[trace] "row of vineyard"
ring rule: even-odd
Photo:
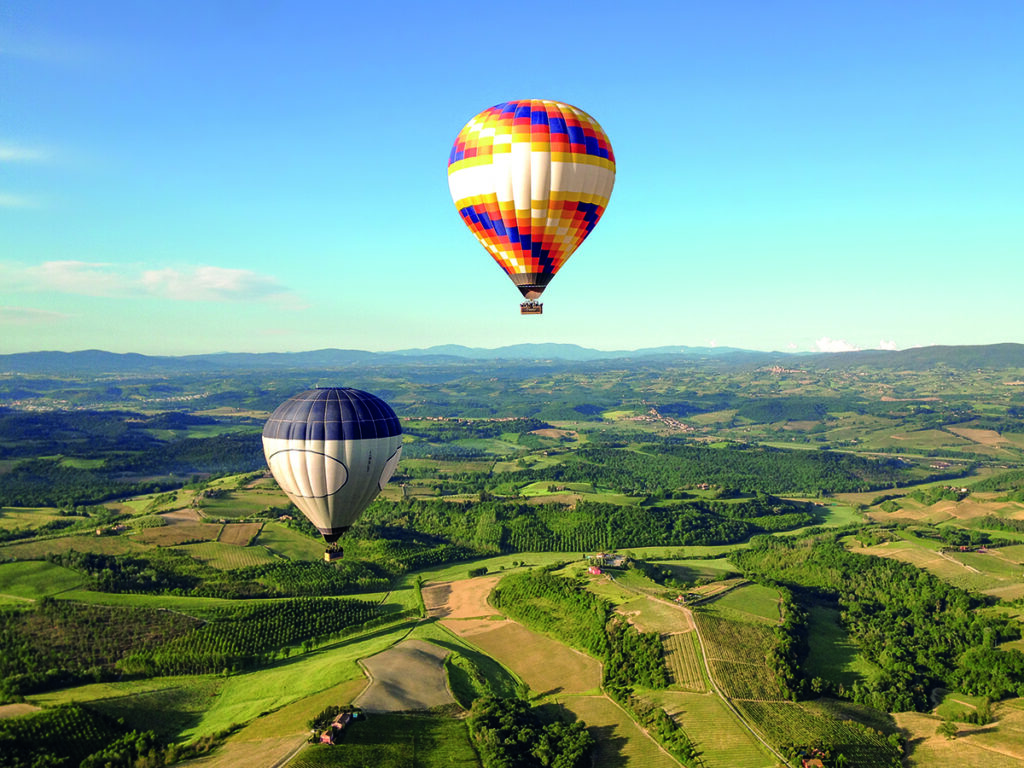
[[[695,610],[694,620],[703,640],[712,676],[725,695],[732,698],[762,700],[784,700],[790,698],[790,694],[767,662],[776,644],[775,631],[770,626],[727,620],[707,611]]]
[[[683,633],[678,633],[667,636],[664,640],[665,650],[665,660],[670,672],[670,680],[671,684],[685,691],[702,692],[707,691],[707,684],[702,669],[702,663],[695,632],[690,631]]]
[[[782,702],[735,701],[736,705],[747,719],[769,743],[788,756],[793,757],[808,747],[826,747],[834,757],[843,754],[847,765],[868,768],[897,768],[902,765],[902,749],[898,733],[888,735],[854,720],[836,718],[819,711],[809,711],[799,704]]]
[[[86,681],[93,682],[117,675],[116,663],[128,652],[151,649],[194,630],[201,622],[181,614],[144,608],[97,606],[43,598],[30,610],[0,610],[0,701],[47,689]]]
[[[748,662],[752,659],[764,659],[776,642],[773,628],[767,625],[735,621],[723,618],[711,612],[699,609],[693,611],[693,617],[704,643],[709,658],[737,662]]]
[[[0,719],[0,768],[34,768],[38,766],[77,766],[90,755],[122,737],[124,733],[114,722],[81,705],[70,704],[19,717]]]
[[[265,660],[276,651],[301,643],[307,646],[323,642],[348,628],[363,624],[381,615],[377,605],[365,601],[318,598],[302,598],[277,601],[221,610],[204,625],[155,649],[136,651],[120,664],[125,671],[149,676],[217,672],[250,668]]]
[[[320,562],[298,561],[274,562],[240,569],[234,573],[237,579],[257,581],[269,587],[272,592],[284,596],[324,597],[374,591],[386,591],[390,585],[390,576],[378,566],[361,560],[344,559],[327,566]]]

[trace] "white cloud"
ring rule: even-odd
[[[250,271],[209,266],[142,270],[136,265],[121,265],[64,260],[47,262],[32,266],[0,263],[0,283],[11,289],[35,292],[54,292],[77,295],[119,297],[146,295],[178,301],[263,301],[293,298],[276,277]]]
[[[8,144],[0,144],[0,162],[44,162],[50,159],[50,153],[44,150]]]
[[[38,201],[32,197],[14,194],[0,193],[0,207],[5,208],[33,208],[38,206]]]
[[[860,348],[844,340],[832,339],[826,336],[815,341],[815,347],[818,352],[839,352],[856,351]]]
[[[130,280],[116,270],[112,264],[92,263],[68,260],[46,262],[38,266],[26,267],[23,273],[29,287],[33,290],[92,296],[112,296],[130,292]]]
[[[896,342],[891,340],[880,340],[878,344],[878,349],[887,350],[897,350],[898,348]]]
[[[68,315],[57,312],[25,307],[11,307],[0,306],[0,325],[35,325],[52,323],[68,319]]]
[[[188,270],[166,269],[145,271],[141,277],[141,284],[154,295],[160,295],[176,300],[203,301],[259,300],[282,295],[285,291],[276,278],[259,274],[246,270],[231,269],[209,266],[202,266]]]

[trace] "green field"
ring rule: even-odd
[[[863,657],[840,624],[838,608],[816,602],[808,606],[808,628],[809,654],[801,665],[809,677],[819,677],[850,689],[856,680],[869,679],[877,670]]]
[[[781,620],[780,607],[780,593],[776,589],[756,584],[748,584],[729,591],[720,597],[707,604],[707,608],[720,616],[740,621],[750,621],[777,624]]]
[[[258,489],[256,490],[223,490],[216,498],[201,498],[198,504],[202,515],[209,519],[230,519],[246,518],[256,514],[271,506],[284,504],[284,499],[281,494]]]
[[[14,530],[32,528],[54,520],[61,519],[57,509],[50,507],[1,507],[0,512],[0,530]]]
[[[84,577],[75,571],[50,563],[38,561],[0,563],[0,596],[8,595],[18,598],[34,600],[46,596],[53,596],[78,588],[84,582]]]
[[[704,768],[776,768],[777,761],[750,733],[719,697],[713,694],[666,691],[651,695],[682,727],[695,743],[699,752]]]
[[[477,768],[480,763],[470,741],[465,721],[438,716],[411,714],[368,713],[351,722],[338,745],[312,745],[306,748],[288,765],[292,768],[354,768],[361,765],[371,768]]]
[[[724,558],[719,559],[705,560],[682,559],[678,560],[653,560],[648,562],[670,572],[675,579],[683,583],[692,584],[702,581],[713,581],[731,575],[737,575],[736,569]]]
[[[184,552],[193,558],[212,567],[223,570],[231,570],[255,565],[259,565],[279,561],[264,547],[257,546],[243,547],[211,541],[175,547],[180,551]]]
[[[291,529],[282,524],[270,522],[265,525],[253,544],[264,547],[272,554],[294,560],[314,561],[323,559],[326,544]]]

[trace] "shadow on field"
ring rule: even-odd
[[[456,655],[462,656],[472,663],[486,682],[492,694],[498,697],[512,698],[516,696],[517,684],[514,679],[504,667],[492,658],[478,651],[459,644],[431,637],[430,642]]]
[[[592,726],[587,728],[596,741],[596,746],[594,751],[593,760],[594,765],[599,765],[603,768],[617,768],[627,765],[627,760],[623,750],[628,741],[625,737],[615,735],[616,725]]]

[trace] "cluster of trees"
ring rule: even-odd
[[[195,629],[200,621],[179,613],[142,608],[99,606],[42,598],[29,610],[8,609],[0,611],[0,702],[16,699],[23,695],[51,688],[109,679],[118,675],[117,664],[125,655],[137,650],[156,647]]]
[[[596,743],[581,721],[566,722],[544,718],[539,710],[531,707],[528,702],[518,698],[500,698],[484,696],[475,700],[471,708],[468,722],[471,738],[485,768],[584,768],[590,765],[590,753]]]
[[[912,477],[909,468],[900,461],[868,459],[850,454],[822,451],[789,451],[765,447],[734,444],[724,447],[713,447],[666,440],[661,443],[641,446],[640,450],[583,447],[571,458],[556,466],[529,471],[524,475],[537,480],[588,482],[637,494],[664,494],[678,488],[692,487],[704,483],[736,488],[756,489],[769,494],[808,494],[865,491],[892,487]]]
[[[63,552],[48,553],[45,558],[47,562],[53,563],[89,576],[92,582],[86,587],[102,592],[121,593],[147,593],[172,591],[187,592],[197,587],[203,581],[194,571],[202,570],[202,566],[186,556],[172,550],[165,550],[152,558],[143,558],[126,555],[109,555],[68,550]],[[194,573],[184,572],[185,567]]]
[[[127,672],[146,676],[217,673],[251,668],[269,660],[278,651],[299,644],[307,650],[351,627],[362,625],[380,616],[381,612],[377,605],[363,601],[320,598],[299,598],[221,609],[200,627],[156,647],[136,650],[121,661],[120,666]]]
[[[330,596],[384,590],[390,586],[392,576],[380,567],[366,561],[351,559],[341,559],[328,566],[319,561],[276,561],[271,563],[246,567],[233,572],[234,578],[257,581],[266,585],[276,596]]]
[[[78,704],[68,704],[42,710],[26,716],[0,719],[0,768],[57,768],[61,766],[84,766],[91,755],[124,738],[124,730],[111,720],[88,708]],[[86,768],[96,768],[104,763],[90,762]],[[110,763],[118,767],[123,764]]]
[[[839,601],[843,623],[864,654],[881,670],[873,679],[857,681],[850,692],[855,700],[884,711],[923,710],[930,708],[929,693],[937,685],[997,699],[1010,695],[1024,695],[1024,653],[998,649],[1000,642],[1020,638],[1020,626],[1010,618],[976,610],[982,606],[978,599],[905,562],[850,553],[836,541],[834,533],[796,538],[756,537],[749,549],[733,553],[731,560],[748,578],[810,589]]]
[[[536,630],[554,635],[571,646],[584,651],[600,659],[606,658],[610,646],[606,626],[610,610],[610,604],[569,579],[556,575],[545,567],[508,575],[498,583],[491,595],[491,602],[496,608],[510,617]]]
[[[581,501],[575,507],[559,504],[535,505],[503,501],[457,502],[429,499],[412,499],[399,502],[376,500],[353,531],[354,536],[394,537],[400,530],[419,532],[460,546],[467,557],[480,552],[577,552],[643,546],[686,546],[734,543],[767,531],[786,530],[815,522],[809,505],[760,495],[754,498],[727,502],[697,500],[638,506]]]

